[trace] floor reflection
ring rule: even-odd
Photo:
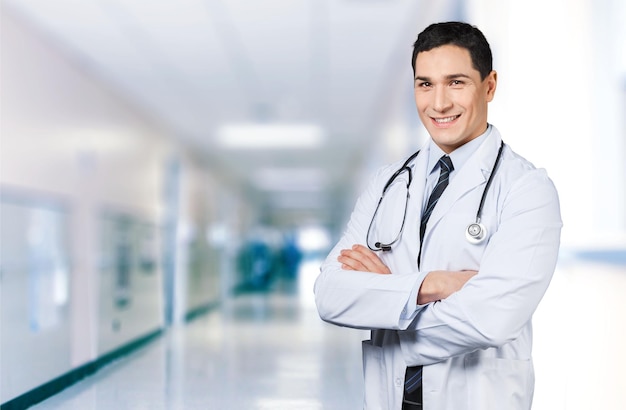
[[[366,332],[335,327],[321,322],[312,303],[312,284],[319,265],[313,263],[301,270],[299,282],[277,284],[265,292],[248,292],[226,301],[219,308],[187,325],[172,329],[163,337],[139,352],[111,364],[93,376],[75,385],[35,407],[41,409],[346,409],[362,409],[362,388],[360,340],[366,337]],[[626,364],[626,300],[626,272],[623,266],[573,260],[561,262],[550,287],[535,316],[535,350],[536,388],[533,410],[622,409],[626,399],[626,378],[622,377],[622,370]]]
[[[360,342],[365,332],[339,328],[323,323],[312,306],[304,306],[298,296],[298,286],[294,283],[289,286],[279,285],[266,292],[251,292],[242,294],[223,304],[221,308],[184,326],[172,329],[164,337],[140,352],[110,365],[92,377],[66,390],[35,407],[39,409],[58,408],[71,409],[362,409],[361,361]]]

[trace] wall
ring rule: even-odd
[[[541,1],[537,0],[524,2],[485,0],[467,0],[468,20],[482,29],[492,46],[494,53],[494,68],[499,72],[499,83],[495,99],[490,105],[490,119],[499,128],[508,144],[539,167],[545,167],[559,190],[564,225],[562,239],[565,246],[574,248],[623,247],[626,242],[626,138],[623,117],[626,108],[623,88],[626,66],[617,51],[625,48],[623,2],[612,0]]]
[[[146,114],[90,70],[88,62],[79,60],[59,44],[3,8],[1,28],[1,155],[0,182],[2,222],[1,255],[0,404],[164,326],[164,249],[167,229],[165,217],[172,202],[186,204],[175,211],[174,237],[177,246],[173,254],[176,269],[171,272],[177,283],[189,282],[188,303],[182,306],[182,312],[216,300],[219,296],[219,262],[207,241],[206,232],[218,214],[209,212],[220,182],[205,184],[210,178],[209,170],[172,137],[171,131]],[[166,192],[168,178],[179,178],[178,184],[186,187],[173,194]],[[168,165],[174,160],[185,173],[172,176]],[[195,231],[192,242],[183,234],[184,228]],[[191,245],[193,258],[185,260],[184,253]]]

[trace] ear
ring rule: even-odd
[[[486,96],[486,100],[487,102],[491,102],[493,100],[497,86],[497,72],[494,70],[492,70],[485,79],[484,82],[486,85],[486,90],[485,88]]]

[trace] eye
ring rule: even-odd
[[[427,88],[431,87],[432,84],[429,82],[425,81],[421,81],[421,82],[416,83],[416,88]]]
[[[464,85],[464,82],[461,80],[452,80],[450,84],[453,86],[460,86]]]

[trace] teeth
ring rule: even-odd
[[[438,123],[447,123],[452,121],[459,117],[457,116],[451,116],[453,117],[439,118],[435,118],[435,121]]]

